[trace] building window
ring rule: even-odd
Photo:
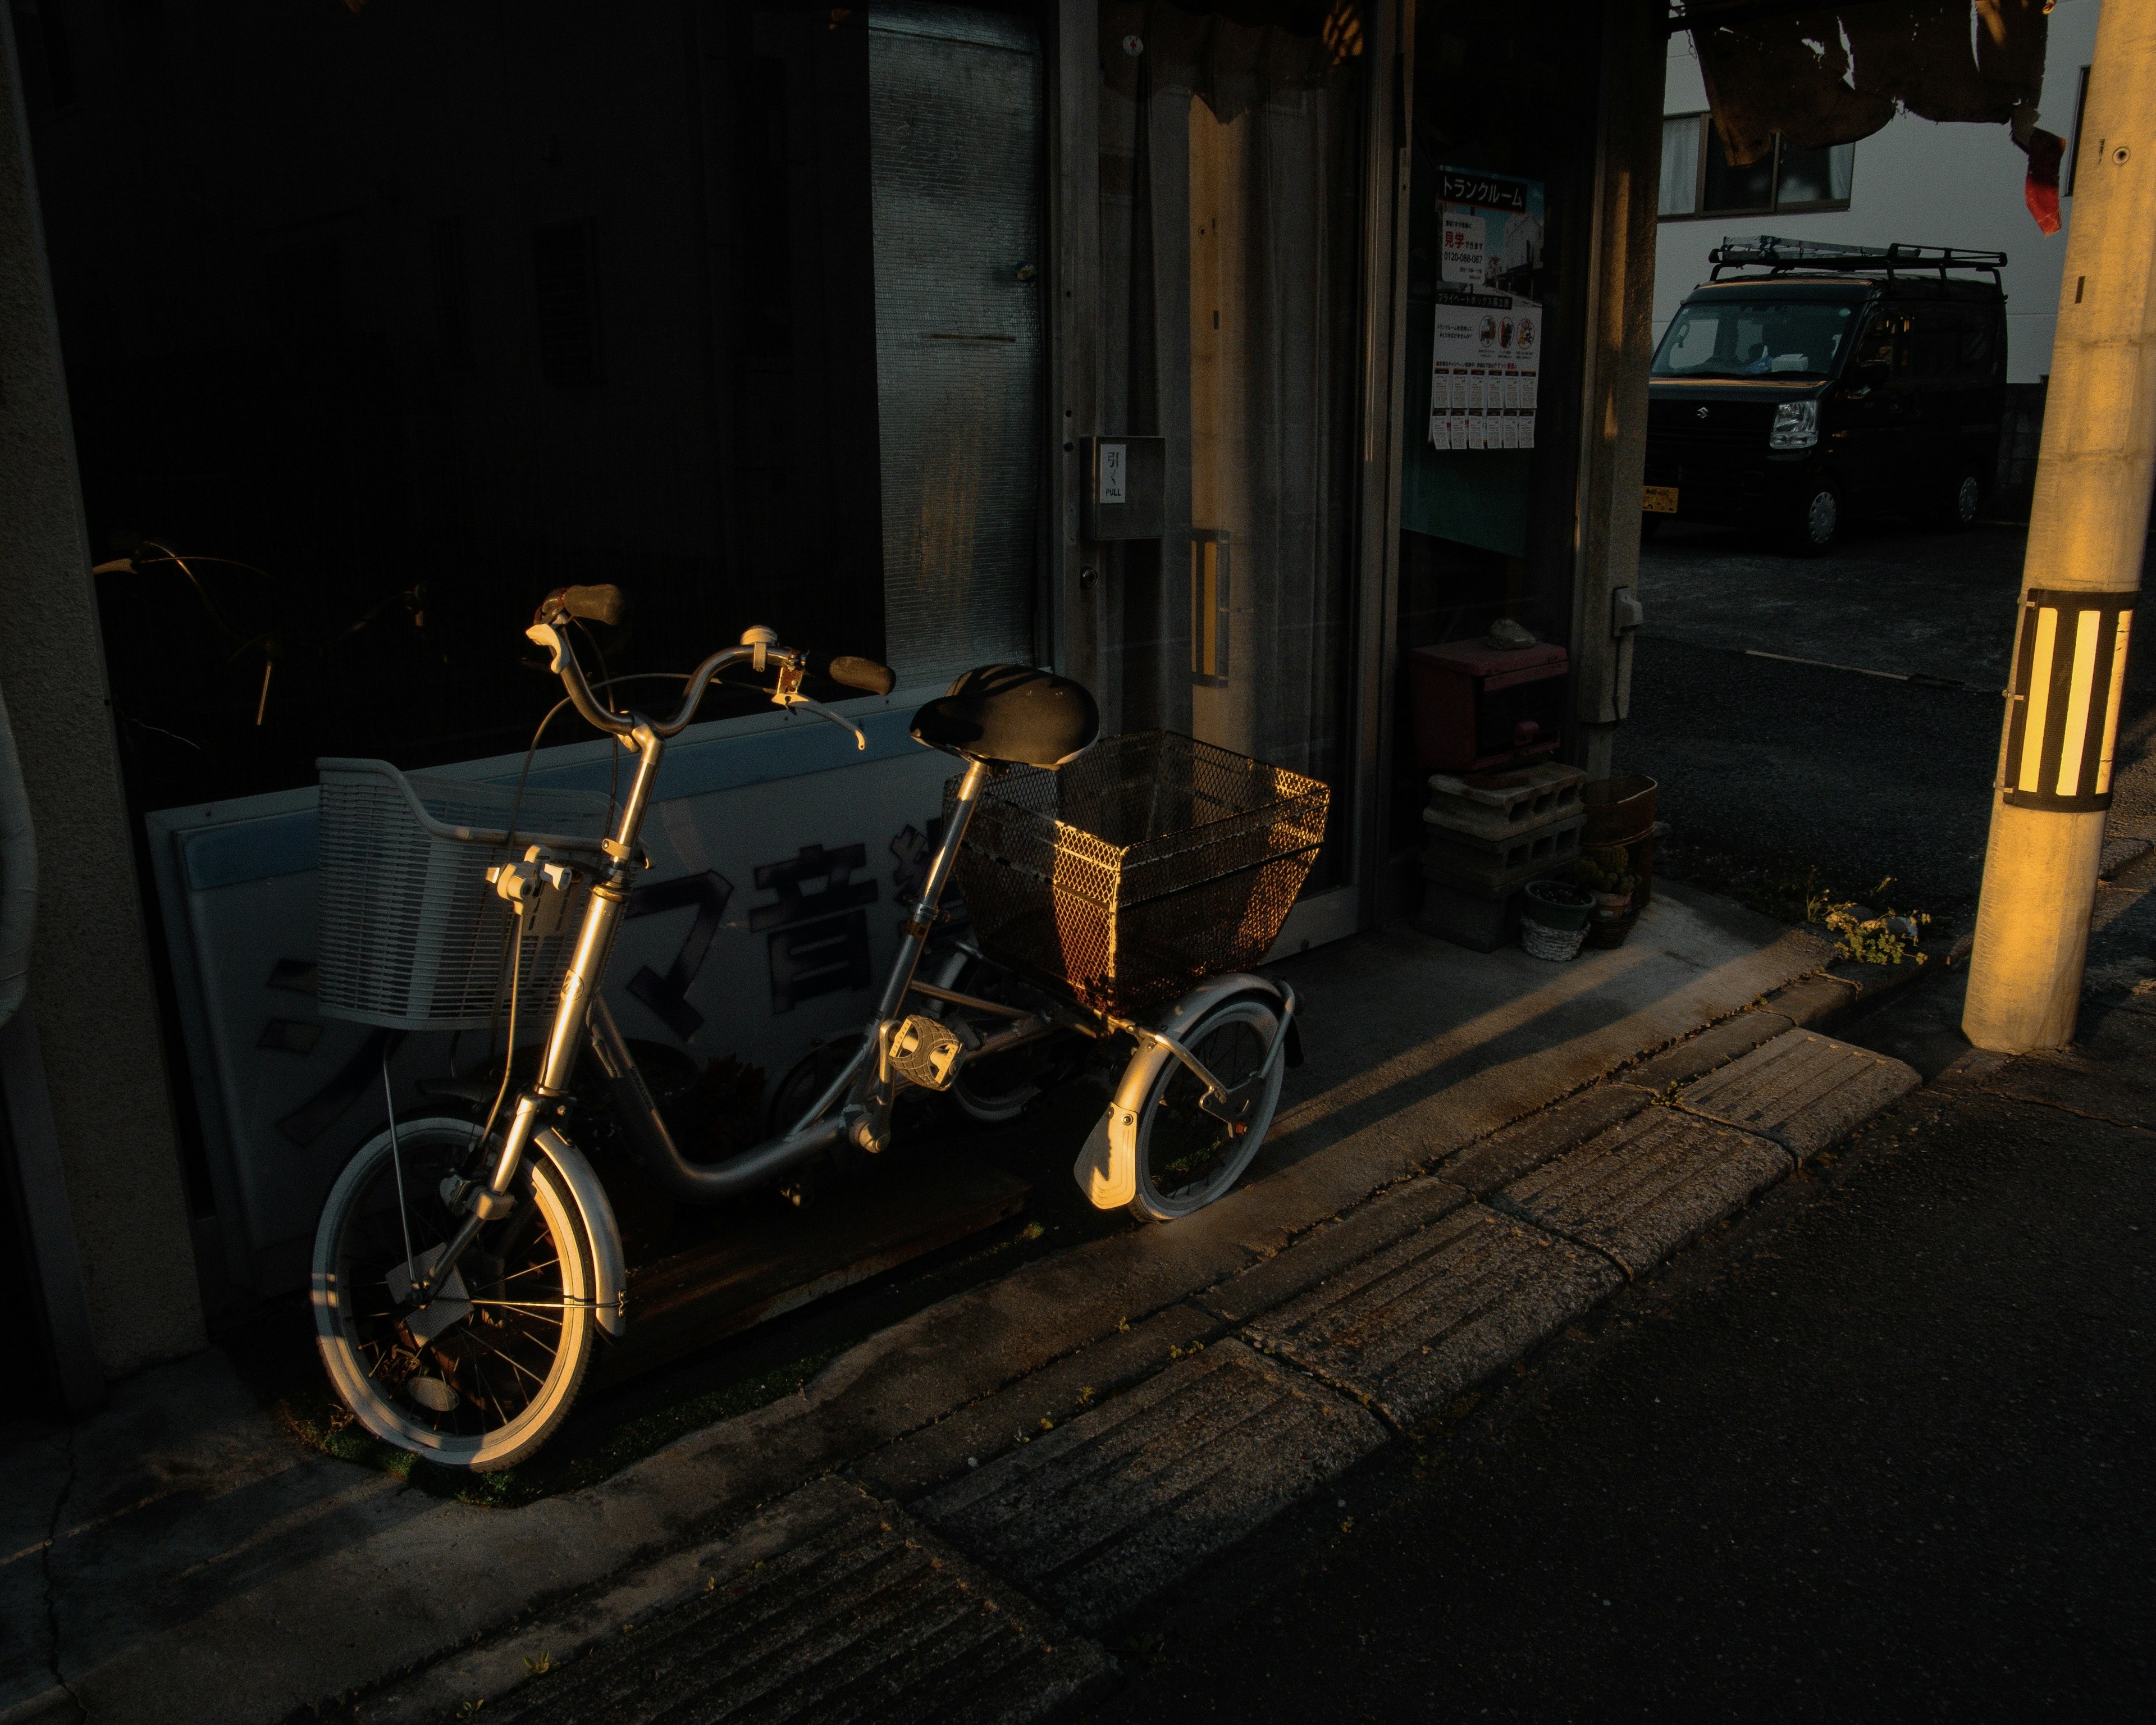
[[[1750,213],[1803,213],[1847,208],[1850,202],[1855,149],[1853,143],[1812,149],[1796,146],[1776,136],[1772,148],[1756,162],[1742,167],[1730,163],[1706,112],[1665,117],[1658,213],[1666,220]]]

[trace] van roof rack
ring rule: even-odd
[[[2005,252],[1926,246],[1898,243],[1882,247],[1856,246],[1760,235],[1754,238],[1727,237],[1708,254],[1714,267],[1710,281],[1720,281],[1725,270],[1763,267],[1775,274],[1789,271],[1887,275],[1936,272],[1943,282],[1950,270],[1989,271],[1996,284],[2009,259]]]

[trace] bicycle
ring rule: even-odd
[[[947,792],[944,827],[873,1012],[850,1057],[785,1131],[720,1162],[685,1157],[598,988],[644,855],[638,839],[665,753],[717,676],[745,668],[780,706],[860,730],[800,691],[808,675],[887,696],[896,678],[877,663],[789,649],[762,627],[702,660],[670,718],[603,702],[579,664],[569,625],[619,618],[619,589],[572,587],[548,594],[530,629],[579,716],[636,758],[629,791],[611,822],[570,793],[518,790],[500,824],[477,824],[482,788],[408,776],[384,762],[323,761],[321,985],[323,1012],[382,1025],[464,1026],[509,1016],[509,1055],[491,1097],[470,1080],[421,1086],[473,1109],[398,1120],[384,1064],[389,1124],[355,1153],[333,1184],[317,1227],[311,1290],[320,1348],[336,1391],[372,1435],[449,1466],[494,1471],[531,1455],[568,1414],[601,1332],[619,1338],[628,1322],[623,1245],[605,1189],[570,1134],[578,1061],[588,1055],[647,1172],[670,1198],[709,1204],[773,1183],[833,1153],[880,1153],[892,1143],[894,1105],[906,1089],[948,1092],[978,1119],[1014,1118],[1039,1088],[1000,1058],[1063,1036],[1132,1045],[1111,1100],[1072,1168],[1091,1202],[1160,1222],[1189,1214],[1226,1194],[1260,1149],[1298,1045],[1296,993],[1284,982],[1240,971],[1208,974],[1207,953],[1263,954],[1322,842],[1324,786],[1164,732],[1111,740],[1090,780],[1096,825],[1167,831],[1145,855],[1063,822],[1082,794],[1070,764],[1096,746],[1098,711],[1082,685],[1025,666],[979,667],[912,716],[911,736],[965,763]],[[978,938],[949,937],[921,974],[961,859]],[[531,1081],[515,1085],[517,1020],[533,1010],[549,1014]],[[1123,869],[1152,869],[1153,896],[1116,889]],[[1088,866],[1111,882],[1106,904],[1069,884]],[[525,832],[525,813],[562,820],[584,831]],[[1168,988],[1173,999],[1149,1012],[1129,1005]],[[483,871],[466,860],[476,846],[501,858]],[[1173,763],[1192,762],[1178,801]]]

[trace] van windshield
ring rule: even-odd
[[[1661,342],[1652,366],[1653,377],[1677,378],[1735,377],[1790,373],[1815,377],[1832,376],[1853,337],[1856,309],[1848,302],[1720,298],[1681,305]]]

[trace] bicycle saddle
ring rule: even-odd
[[[1053,768],[1069,761],[1092,743],[1099,733],[1099,715],[1094,699],[1083,685],[1030,666],[998,665],[978,667],[960,675],[944,696],[927,703],[915,713],[909,730],[916,741],[984,762]]]

